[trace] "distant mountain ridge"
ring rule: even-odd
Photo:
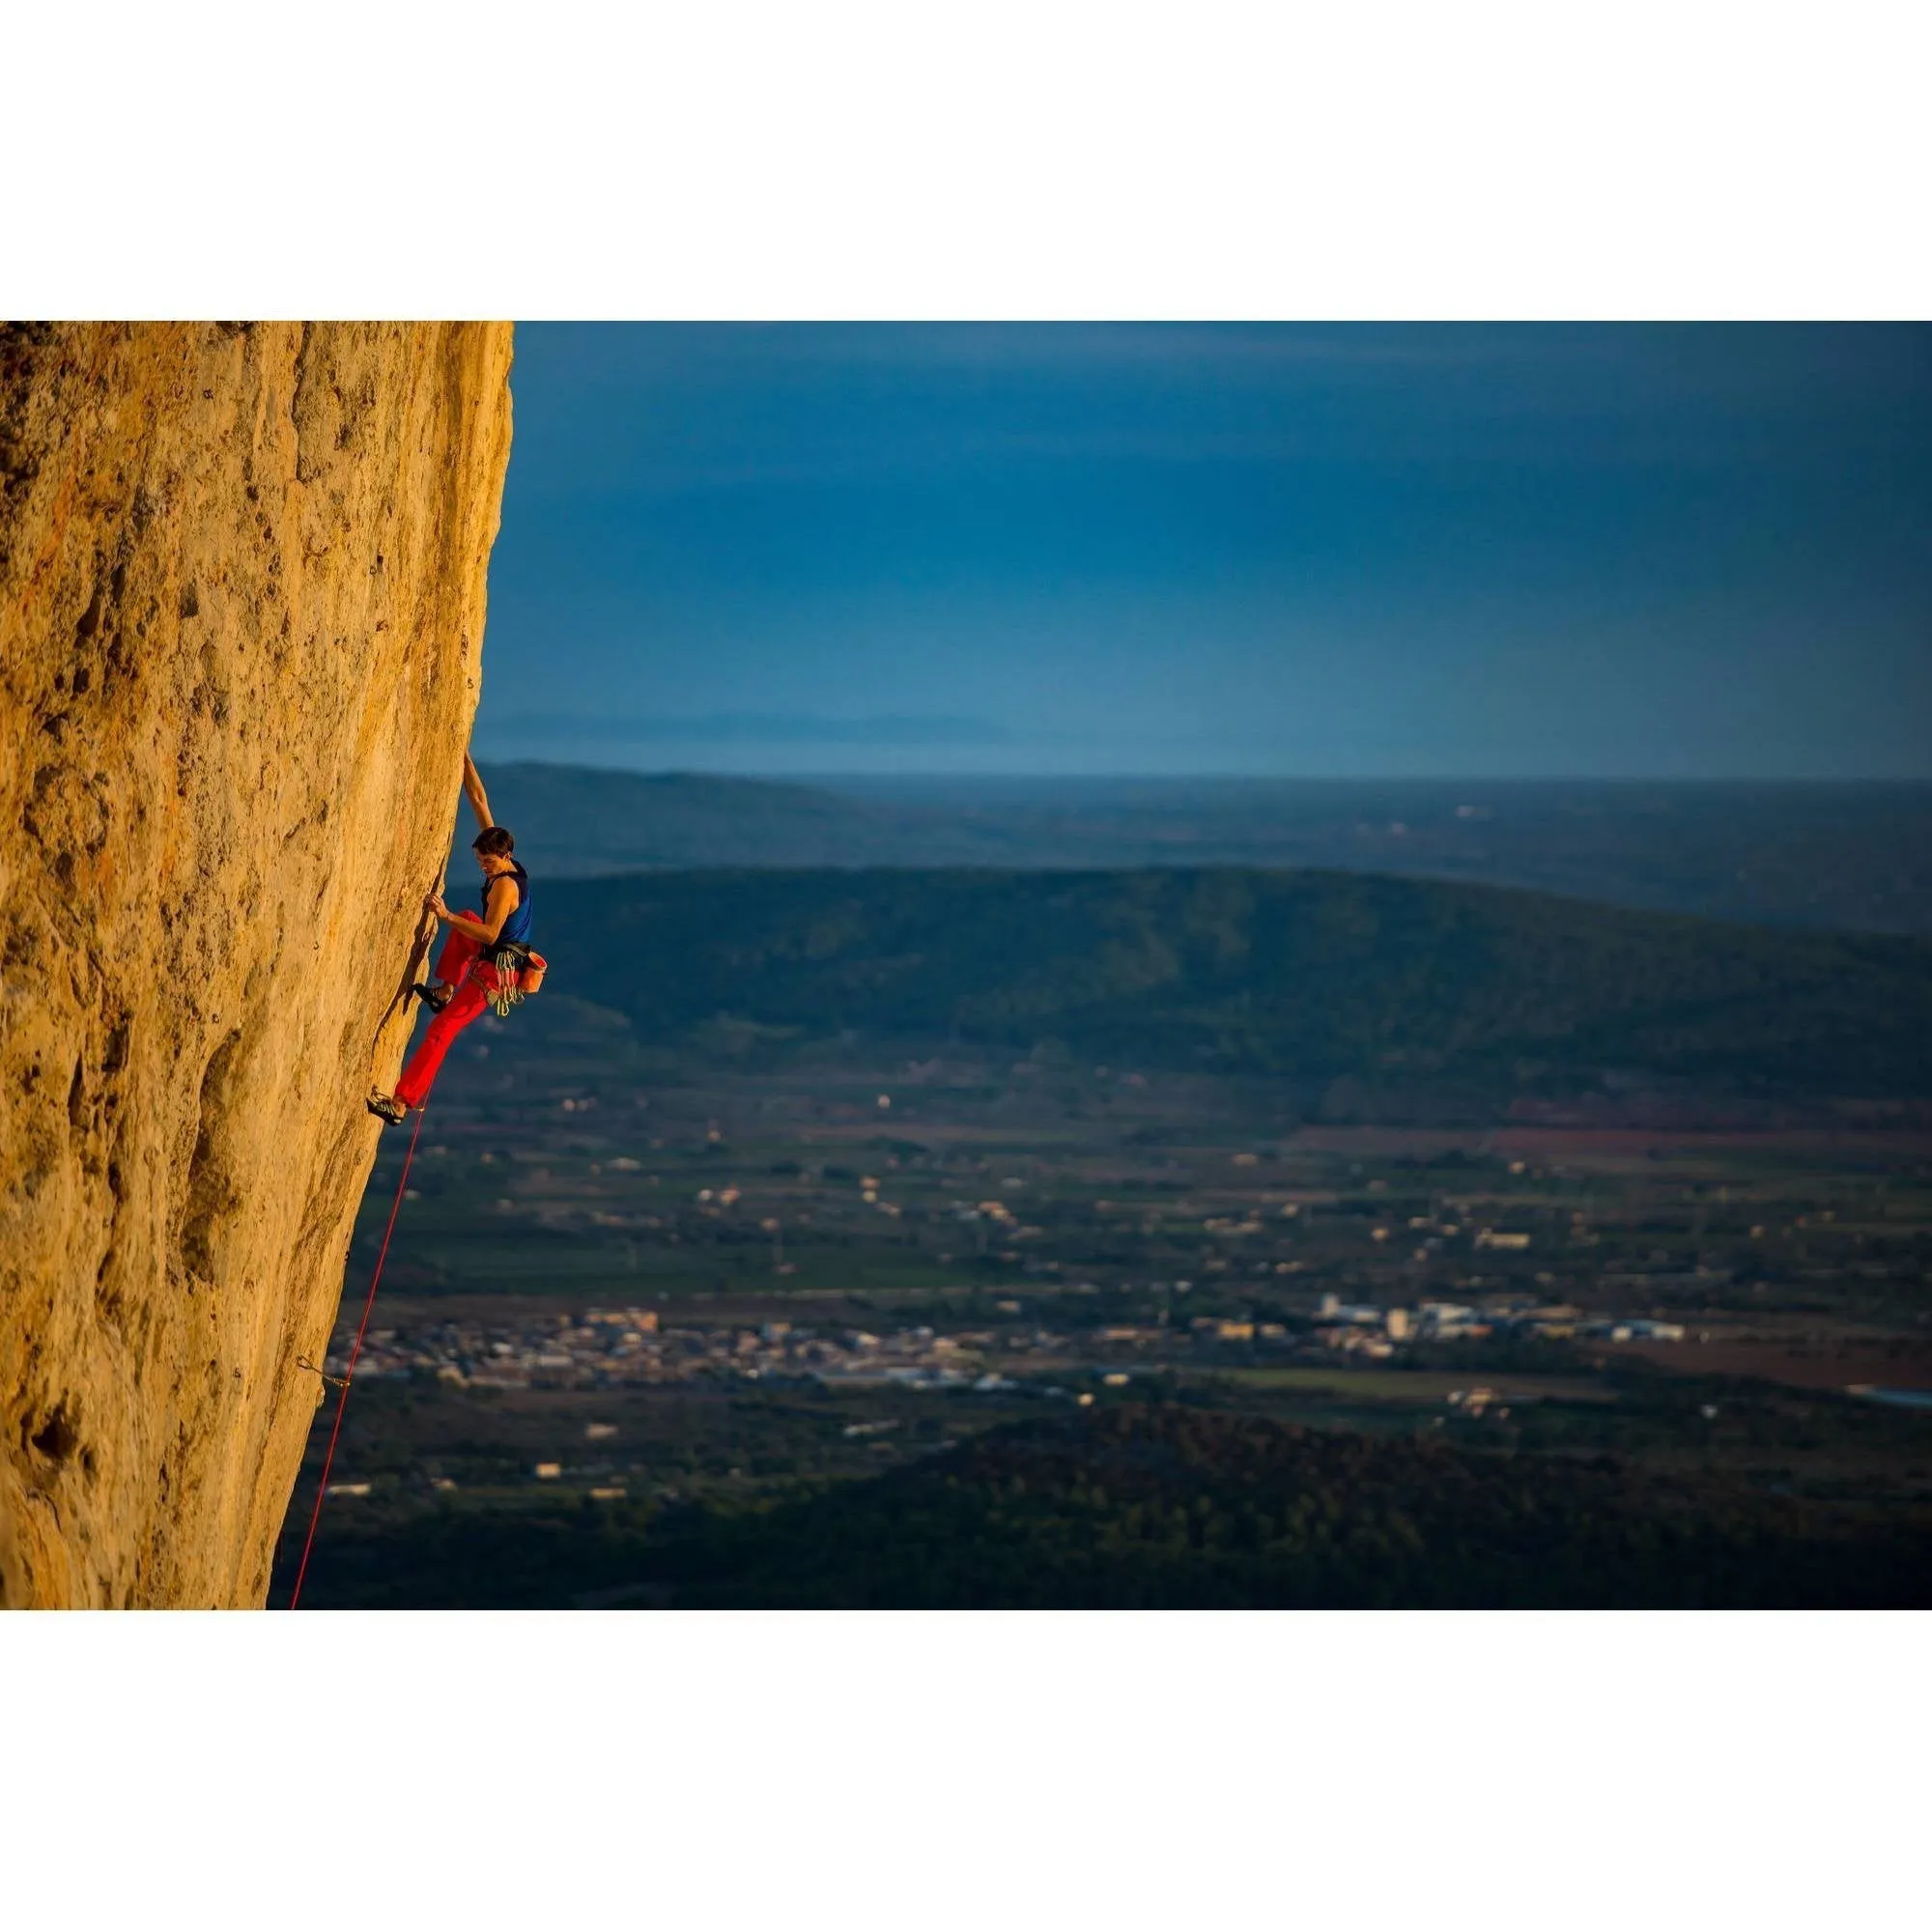
[[[828,867],[920,863],[987,863],[1000,847],[973,835],[952,836],[950,814],[849,799],[803,784],[689,773],[646,774],[531,763],[482,766],[494,814],[516,834],[518,854],[534,873],[554,878],[730,866]],[[457,823],[450,877],[460,888],[475,875],[467,850],[475,829],[466,810]]]
[[[674,872],[549,883],[541,934],[556,988],[624,1011],[643,1039],[772,1054],[858,1039],[1061,1052],[1120,1066],[1160,1066],[1459,1096],[1480,1109],[1521,1095],[1574,1096],[1659,1083],[1759,1098],[1846,1096],[1921,1102],[1932,1096],[1932,945],[1911,940],[1738,926],[1497,888],[1310,871],[1159,868],[1069,872],[947,869]]]
[[[693,867],[982,867],[1070,869],[1149,866],[1316,867],[1511,885],[1641,908],[1775,924],[1932,935],[1932,785],[1606,784],[1507,781],[851,779],[802,784],[688,773],[645,774],[523,762],[485,765],[494,808],[534,873],[553,878]],[[460,893],[472,877],[467,813],[459,823],[451,877]]]

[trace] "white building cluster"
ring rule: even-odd
[[[455,1386],[508,1389],[626,1386],[722,1375],[744,1379],[809,1379],[824,1383],[900,1385],[924,1388],[1009,1388],[1016,1385],[989,1372],[986,1356],[1058,1351],[1068,1339],[1042,1331],[998,1337],[984,1330],[944,1335],[927,1326],[908,1326],[884,1335],[857,1329],[826,1331],[776,1320],[754,1328],[662,1326],[654,1309],[627,1308],[526,1323],[445,1322],[408,1332],[385,1328],[370,1334],[356,1367],[357,1377],[404,1378],[425,1373]],[[346,1353],[337,1351],[327,1365],[330,1375],[346,1374]]]
[[[843,1326],[823,1329],[776,1320],[753,1327],[663,1326],[657,1309],[632,1307],[517,1322],[452,1321],[410,1331],[383,1328],[369,1336],[356,1367],[356,1376],[375,1378],[429,1375],[458,1387],[509,1389],[641,1385],[721,1376],[740,1379],[998,1391],[1020,1386],[1000,1371],[1026,1362],[1042,1371],[1107,1367],[1128,1356],[1151,1365],[1196,1350],[1317,1349],[1379,1360],[1416,1344],[1478,1340],[1499,1334],[1625,1341],[1682,1341],[1686,1330],[1678,1323],[1637,1317],[1587,1318],[1573,1307],[1524,1304],[1474,1306],[1432,1299],[1411,1307],[1348,1303],[1332,1293],[1321,1296],[1311,1324],[1202,1316],[1183,1328],[1162,1322],[1094,1327],[1058,1334],[1039,1327],[941,1333],[926,1325],[905,1325],[886,1334]],[[338,1349],[327,1364],[329,1375],[346,1374],[346,1354]]]

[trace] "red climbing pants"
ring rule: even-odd
[[[436,967],[436,977],[455,989],[446,1007],[432,1021],[424,1037],[410,1059],[397,1085],[394,1096],[408,1107],[419,1107],[427,1097],[441,1064],[456,1036],[485,1010],[499,981],[497,967],[478,957],[482,943],[452,927],[444,943]],[[460,917],[480,922],[482,916],[467,908]]]

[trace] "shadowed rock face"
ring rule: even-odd
[[[440,878],[479,683],[486,576],[510,439],[507,325],[10,326],[0,331],[0,1605],[258,1605],[322,1384],[295,1361],[322,1358],[340,1294],[351,1225],[381,1130],[361,1106],[369,1084],[392,1079],[408,1032],[401,1003],[423,896]]]

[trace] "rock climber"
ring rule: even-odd
[[[373,1089],[367,1098],[368,1110],[391,1123],[401,1122],[409,1109],[422,1105],[455,1036],[494,1004],[500,1014],[541,981],[543,961],[528,946],[532,926],[530,886],[525,867],[513,858],[513,835],[493,820],[484,787],[471,758],[465,753],[463,788],[480,827],[472,845],[484,881],[484,911],[451,912],[439,894],[427,895],[423,906],[450,927],[430,982],[411,987],[436,1016],[404,1069],[393,1096]]]

